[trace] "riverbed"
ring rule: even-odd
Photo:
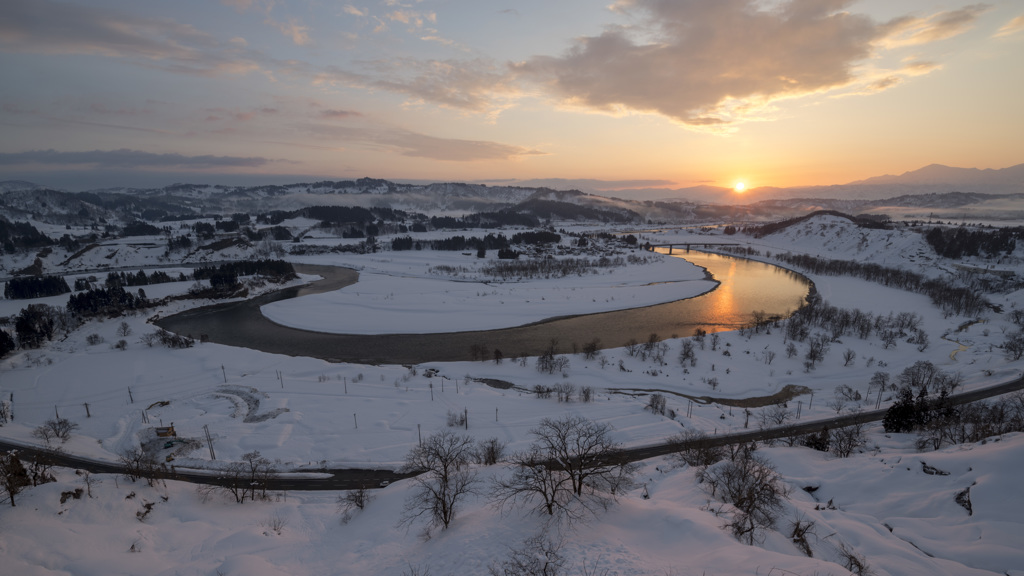
[[[204,335],[210,342],[256,349],[271,353],[321,358],[329,361],[377,364],[418,364],[431,361],[464,361],[474,359],[473,350],[500,351],[505,358],[539,355],[556,340],[556,352],[569,353],[596,339],[601,349],[625,346],[630,340],[645,341],[654,333],[659,339],[691,335],[698,329],[714,332],[738,329],[751,323],[753,311],[761,311],[770,316],[788,316],[803,304],[811,285],[806,278],[777,266],[733,257],[693,251],[676,255],[706,269],[719,284],[717,288],[699,296],[646,307],[549,319],[520,326],[492,330],[423,334],[332,334],[295,329],[273,323],[260,313],[260,307],[271,302],[339,289],[358,281],[358,272],[345,268],[296,264],[300,273],[320,275],[324,279],[303,287],[286,289],[249,300],[210,306],[187,311],[155,321],[159,326],[179,334]]]

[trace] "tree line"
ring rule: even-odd
[[[52,239],[44,234],[27,222],[11,222],[0,216],[0,241],[6,253],[13,253],[19,250],[35,249],[50,246],[54,243]]]
[[[1008,228],[1002,228],[990,231],[976,230],[970,230],[962,226],[957,228],[946,229],[939,227],[934,227],[925,234],[925,239],[935,252],[939,255],[947,258],[958,259],[964,256],[981,256],[989,258],[997,256],[1001,253],[1008,254],[1012,253],[1016,247],[1016,239],[1024,236],[1024,227]]]
[[[61,295],[72,291],[63,276],[48,275],[46,276],[30,276],[13,278],[5,283],[4,297],[8,299],[29,299]]]
[[[297,277],[294,268],[291,263],[281,260],[263,259],[259,260],[248,260],[225,263],[218,266],[207,266],[197,267],[193,272],[193,279],[198,280],[212,280],[217,277],[219,283],[227,281],[232,278],[231,284],[237,283],[237,276],[247,276],[258,275],[271,278],[277,281],[286,281]]]
[[[828,259],[802,254],[783,253],[773,256],[778,260],[803,269],[811,273],[834,276],[846,275],[856,277],[891,287],[922,294],[928,296],[934,305],[948,315],[977,315],[992,305],[978,290],[971,287],[951,285],[948,280],[931,279],[921,274],[897,268],[892,268],[873,263]]]

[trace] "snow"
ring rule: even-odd
[[[469,412],[469,434],[478,439],[498,437],[512,450],[524,449],[540,418],[578,414],[613,426],[614,439],[628,446],[651,444],[689,428],[716,434],[744,429],[745,413],[720,401],[772,395],[788,384],[808,386],[815,394],[799,396],[802,421],[836,414],[826,403],[840,384],[865,392],[874,371],[894,374],[921,359],[962,375],[968,389],[1016,378],[1023,364],[1008,361],[998,346],[1011,326],[1006,313],[990,313],[980,320],[944,316],[923,297],[847,277],[811,277],[828,303],[881,314],[915,311],[932,340],[926,351],[904,342],[886,350],[876,341],[845,338],[812,373],[804,372],[801,356],[786,358],[781,330],[755,335],[724,332],[718,350],[698,349],[698,365],[685,369],[676,362],[681,339],[667,339],[666,365],[656,365],[614,348],[591,360],[572,354],[566,375],[537,373],[533,361],[427,363],[416,367],[339,364],[205,343],[183,351],[147,346],[138,339],[153,329],[142,315],[90,323],[37,351],[20,351],[0,361],[0,397],[13,394],[15,421],[0,428],[2,438],[35,446],[31,431],[58,412],[80,424],[64,450],[110,462],[154,425],[173,423],[181,437],[200,439],[205,425],[214,437],[217,461],[203,448],[177,456],[174,465],[214,470],[256,449],[283,469],[313,473],[325,467],[398,467],[419,438],[446,428],[447,412]],[[791,489],[782,519],[760,546],[743,545],[725,531],[693,469],[661,458],[643,462],[638,486],[600,517],[561,534],[568,573],[647,574],[846,574],[839,551],[844,546],[864,557],[876,574],[1024,574],[1024,503],[1018,487],[1024,461],[1024,434],[921,453],[913,449],[913,436],[884,434],[874,427],[866,450],[843,460],[804,448],[761,448]],[[403,481],[373,492],[376,498],[347,524],[340,523],[335,492],[276,492],[270,501],[239,505],[218,494],[205,501],[191,485],[170,481],[152,487],[101,474],[92,494],[60,504],[61,493],[85,485],[73,470],[58,470],[58,482],[28,489],[17,497],[18,507],[0,506],[0,553],[4,574],[310,574],[482,574],[509,549],[543,529],[543,518],[496,511],[485,499],[486,478],[505,473],[502,467],[476,467],[484,481],[447,531],[435,531],[431,539],[395,526],[412,483]],[[345,317],[344,332],[463,330],[521,324],[549,317],[659,302],[708,289],[703,272],[677,258],[654,258],[647,264],[576,277],[483,285],[477,273],[475,256],[420,252],[305,257],[302,261],[358,267],[361,281],[339,292],[290,300],[263,309],[275,322],[328,331]],[[760,250],[798,250],[836,258],[859,259],[941,275],[950,266],[929,255],[916,232],[847,230],[842,220],[816,219],[797,229],[753,241]],[[595,389],[594,402],[538,400],[529,390],[566,382]],[[795,517],[815,521],[814,557],[805,557],[788,539],[788,525]],[[691,229],[641,233],[653,243],[709,238]],[[651,390],[663,390],[675,419],[643,410]],[[144,287],[151,297],[188,291],[187,282]],[[441,263],[469,269],[458,279],[437,277],[428,270]],[[110,348],[122,319],[133,329],[125,351]],[[151,261],[123,247],[121,266],[140,266]],[[10,315],[31,301],[0,301],[0,315]],[[1008,310],[1020,300],[1020,292],[992,296]],[[970,486],[973,516],[953,499]],[[491,388],[478,379],[511,381],[514,389]],[[848,347],[857,353],[852,365],[844,366],[839,354]],[[950,473],[946,477],[924,474],[922,462]],[[145,501],[155,505],[143,522],[135,518]],[[193,304],[179,302],[155,313],[167,314]],[[1024,271],[1017,255],[1000,265]],[[90,347],[85,336],[96,333],[106,341]],[[873,409],[877,393],[855,405]],[[280,535],[271,528],[275,517],[285,521]],[[68,296],[38,301],[61,304]],[[769,365],[765,351],[778,353]]]
[[[414,253],[391,253],[386,257],[340,258],[320,259],[318,263],[359,265],[361,269],[358,283],[338,291],[276,302],[262,307],[263,314],[274,322],[292,327],[321,332],[359,334],[431,333],[494,329],[527,324],[559,316],[586,314],[646,306],[693,297],[713,289],[717,283],[704,279],[704,270],[679,258],[668,258],[656,265],[631,265],[608,269],[595,268],[585,274],[531,281],[503,282],[490,280],[479,272],[477,259],[454,253],[431,254],[429,261]],[[471,269],[455,278],[441,277],[430,272],[440,265]],[[649,258],[660,259],[660,255],[650,254]]]

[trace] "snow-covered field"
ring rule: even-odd
[[[692,297],[713,289],[716,283],[704,279],[704,270],[678,258],[662,259],[656,254],[644,254],[647,258],[659,261],[657,266],[634,265],[606,268],[592,268],[584,274],[563,277],[503,282],[479,274],[475,256],[469,257],[457,252],[432,252],[427,258],[420,252],[393,252],[358,256],[305,259],[312,262],[357,267],[360,271],[359,282],[342,290],[269,304],[262,307],[263,314],[278,324],[322,332],[357,334],[431,333],[494,329],[522,325],[564,315],[586,314],[652,305]],[[433,272],[439,265],[467,271],[454,276]]]
[[[613,426],[614,439],[627,446],[650,444],[689,428],[716,434],[745,428],[745,411],[703,397],[728,400],[772,395],[791,383],[814,391],[797,399],[801,421],[834,415],[833,390],[842,384],[864,393],[874,372],[897,373],[920,359],[962,376],[967,389],[1016,378],[1022,362],[1009,362],[999,347],[1010,325],[1005,313],[1024,300],[1020,292],[992,296],[1005,312],[980,318],[944,317],[925,297],[846,277],[811,277],[827,303],[881,315],[910,311],[919,314],[932,344],[922,352],[904,341],[887,350],[876,340],[843,339],[812,372],[805,372],[801,355],[788,359],[780,330],[752,336],[726,331],[715,347],[697,348],[697,365],[684,367],[676,361],[683,339],[667,340],[663,366],[613,348],[590,360],[571,354],[565,374],[542,374],[528,361],[432,363],[414,367],[337,364],[206,343],[182,351],[144,345],[138,338],[154,329],[142,315],[128,318],[127,350],[112,349],[122,320],[93,322],[39,350],[15,353],[0,362],[0,396],[13,395],[14,421],[0,429],[3,438],[34,445],[33,429],[58,412],[81,426],[63,448],[74,453],[112,461],[150,426],[173,423],[180,436],[199,438],[207,425],[219,460],[212,462],[205,448],[177,457],[175,466],[215,468],[257,449],[282,469],[311,471],[324,467],[398,467],[420,436],[446,429],[448,412],[468,412],[471,437],[501,439],[512,450],[525,448],[539,419],[575,413]],[[562,535],[568,574],[846,574],[839,551],[845,546],[863,556],[876,574],[1024,574],[1024,501],[1019,490],[1024,435],[929,453],[915,452],[911,435],[884,436],[874,427],[867,451],[842,460],[805,448],[762,448],[792,489],[782,520],[761,546],[744,546],[724,530],[693,470],[659,458],[643,463],[641,487],[621,496],[619,504],[595,520]],[[153,488],[103,475],[93,497],[59,503],[60,493],[83,484],[72,471],[61,471],[60,482],[30,489],[19,497],[17,508],[0,508],[0,553],[6,574],[482,574],[488,566],[541,528],[540,518],[495,512],[481,495],[469,500],[450,529],[425,540],[395,525],[411,483],[403,481],[375,492],[376,500],[344,526],[335,507],[336,493],[291,492],[241,507],[218,495],[204,504],[191,486],[172,482]],[[689,284],[698,293],[710,287],[698,269],[675,258],[651,258],[649,263],[586,276],[495,285],[433,278],[427,267],[477,259],[427,251],[303,257],[304,262],[352,265],[361,268],[361,282],[340,292],[288,301],[265,308],[272,320],[325,331],[339,315],[378,333],[409,325],[460,330],[520,324],[550,317],[663,302],[658,282],[672,281],[672,300]],[[759,250],[788,250],[900,266],[936,275],[948,273],[915,232],[844,230],[845,223],[825,218],[755,242]],[[594,401],[562,403],[533,396],[532,387],[562,383],[594,388]],[[814,557],[807,558],[787,539],[787,523],[798,516],[815,522]],[[662,390],[675,419],[643,410],[651,390]],[[642,232],[653,243],[699,238],[693,231]],[[145,287],[150,297],[188,290],[190,282]],[[955,494],[972,485],[973,516],[954,502]],[[0,301],[0,316],[13,314],[30,301]],[[512,389],[492,388],[474,379],[498,379],[516,384]],[[924,474],[921,461],[951,473],[945,477]],[[143,523],[135,518],[144,500],[155,504]],[[482,476],[503,474],[501,467],[480,467]],[[1024,271],[1019,257],[998,266]],[[874,408],[875,391],[855,405]],[[848,366],[840,356],[847,348],[856,354]],[[285,521],[280,534],[271,528],[276,518]],[[831,499],[836,509],[815,509]],[[90,333],[105,341],[89,346]]]

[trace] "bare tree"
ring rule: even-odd
[[[1016,361],[1024,357],[1024,331],[1017,331],[1007,335],[1002,347],[1009,359]]]
[[[826,404],[829,407],[835,410],[838,415],[846,406],[849,401],[843,396],[838,394],[832,399],[827,401]]]
[[[631,486],[637,466],[622,459],[620,445],[612,440],[609,426],[578,416],[567,416],[559,420],[545,419],[531,433],[536,439],[528,450],[514,455],[510,460],[514,469],[509,477],[495,479],[492,488],[491,498],[502,511],[520,503],[533,506],[534,511],[563,519],[571,523],[606,509],[615,501],[618,492]]]
[[[359,489],[349,490],[337,497],[337,504],[339,512],[342,514],[341,519],[341,524],[347,524],[351,519],[353,511],[359,510],[363,510],[373,498],[372,492],[362,485]]]
[[[579,398],[580,402],[591,402],[593,398],[593,388],[589,386],[582,386],[579,391]]]
[[[647,405],[645,408],[651,411],[652,413],[660,415],[665,415],[667,402],[665,396],[659,393],[654,393],[649,396]]]
[[[32,436],[38,439],[43,441],[48,446],[55,437],[53,430],[49,427],[44,425],[36,427],[32,432]]]
[[[848,348],[843,353],[844,367],[849,366],[851,362],[856,359],[856,351]]]
[[[132,332],[132,328],[126,321],[122,321],[118,326],[116,330],[116,333],[118,336],[125,337],[129,336]]]
[[[676,457],[685,464],[699,468],[705,468],[723,459],[727,452],[722,446],[715,446],[703,431],[687,430],[669,439],[672,444],[677,448]]]
[[[869,388],[875,387],[880,389],[883,391],[889,387],[890,377],[889,373],[878,371],[873,374],[869,382]]]
[[[725,461],[710,467],[701,476],[714,497],[718,497],[735,508],[731,519],[725,526],[739,539],[749,544],[757,543],[763,541],[766,530],[774,526],[776,520],[783,507],[783,500],[787,495],[787,490],[778,474],[768,462],[755,454],[753,450],[740,450],[734,459]]]
[[[508,554],[501,562],[492,564],[489,568],[489,576],[559,576],[565,563],[565,559],[560,553],[562,545],[561,541],[553,541],[543,533],[526,539],[519,548],[510,548]]]
[[[571,402],[572,398],[575,394],[576,388],[574,384],[567,382],[555,384],[554,389],[558,402]]]
[[[71,432],[78,429],[79,425],[65,418],[58,418],[48,420],[42,425],[33,430],[33,436],[42,440],[48,445],[53,438],[59,439],[63,443],[70,439]]]
[[[568,370],[569,364],[569,360],[564,356],[556,355],[557,340],[552,340],[547,350],[538,357],[536,363],[536,367],[539,372],[550,374],[560,373],[564,373]]]
[[[51,470],[57,465],[58,456],[61,454],[62,450],[58,445],[34,452],[28,463],[28,473],[32,486],[36,486],[47,483],[57,481]]]
[[[637,355],[641,349],[641,344],[634,338],[633,338],[626,342],[625,347],[628,355],[632,357]]]
[[[695,352],[694,344],[692,340],[687,339],[683,341],[682,339],[680,352],[678,358],[680,365],[685,368],[688,364],[691,367],[696,366],[697,358]]]
[[[403,473],[418,473],[412,480],[416,485],[406,502],[399,525],[408,525],[425,515],[428,520],[427,534],[432,527],[447,528],[455,517],[458,503],[474,491],[478,476],[468,467],[474,451],[474,443],[471,437],[444,430],[428,437],[422,444],[415,447],[410,451],[402,468]]]
[[[792,420],[793,414],[788,408],[785,403],[776,403],[761,409],[760,414],[761,428],[768,428],[782,426]]]
[[[89,471],[83,470],[81,474],[82,479],[87,491],[89,498],[93,498],[92,490],[95,485],[101,482],[101,481],[93,477]]]
[[[866,444],[866,440],[864,432],[864,425],[859,423],[843,427],[830,430],[829,437],[829,447],[832,454],[841,458],[849,457],[853,452]]]
[[[258,450],[243,454],[243,463],[248,476],[249,484],[250,499],[254,501],[257,497],[257,491],[260,491],[259,497],[265,500],[267,497],[267,491],[270,481],[276,477],[277,473],[270,460],[262,456]]]
[[[512,467],[511,475],[507,477],[497,477],[493,480],[490,497],[493,503],[503,512],[519,505],[531,506],[532,511],[553,517],[558,513],[560,517],[564,516],[570,523],[580,519],[589,510],[582,506],[574,506],[575,502],[569,476],[549,465],[546,454],[534,445],[529,450],[512,455],[509,460]]]
[[[118,459],[124,470],[123,475],[129,480],[133,482],[139,479],[144,478],[150,486],[153,486],[160,477],[160,469],[153,455],[138,448],[133,447],[124,450],[119,454]]]
[[[241,462],[231,462],[224,471],[220,479],[223,483],[222,486],[223,490],[232,495],[237,503],[243,504],[249,495],[249,488],[245,472],[245,465]]]
[[[5,453],[0,453],[0,487],[2,487],[8,498],[12,507],[16,507],[15,496],[31,484],[27,473],[15,450]]]
[[[477,463],[485,465],[493,465],[502,460],[505,450],[506,444],[502,442],[496,437],[477,441],[476,448],[474,454]]]

